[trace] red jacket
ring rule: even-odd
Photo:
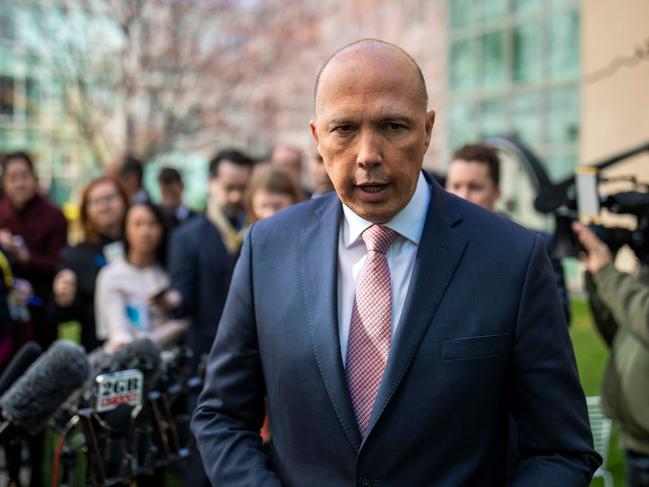
[[[14,269],[16,277],[21,277],[31,282],[37,297],[46,298],[51,294],[51,288],[57,262],[61,251],[67,242],[67,222],[61,211],[53,205],[43,196],[37,195],[20,210],[17,210],[6,197],[0,200],[0,229],[6,228],[13,233],[21,236],[30,252],[30,260],[25,264],[15,263]]]

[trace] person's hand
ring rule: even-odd
[[[113,338],[109,339],[104,345],[104,351],[109,354],[115,353],[123,349],[127,345],[132,341],[126,336],[120,336]]]
[[[65,308],[71,306],[75,299],[77,288],[77,277],[74,271],[67,269],[62,269],[56,276],[53,283],[53,291],[55,300],[58,306]]]
[[[603,242],[586,226],[578,222],[574,222],[572,228],[584,249],[585,253],[579,257],[587,270],[592,273],[596,273],[608,264],[613,261],[613,256],[607,245]]]
[[[30,260],[31,255],[22,237],[18,235],[15,235],[12,240],[13,240],[13,246],[12,251],[14,256],[19,262],[26,263]]]
[[[13,291],[12,295],[16,302],[23,305],[27,305],[29,297],[33,295],[33,288],[30,282],[23,279],[18,278],[14,280],[13,287]]]
[[[169,288],[164,291],[155,295],[150,298],[150,302],[160,307],[166,311],[173,311],[181,305],[182,301],[182,296],[179,291],[173,288]]]
[[[6,228],[2,228],[1,230],[0,228],[0,246],[1,246],[8,251],[9,251],[12,245],[13,236],[11,232],[7,229]]]
[[[8,229],[4,228],[0,230],[0,245],[14,257],[17,260],[24,263],[29,261],[30,257],[30,253],[23,239],[20,235],[13,235]]]

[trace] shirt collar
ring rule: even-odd
[[[431,196],[429,186],[424,177],[422,172],[420,172],[415,192],[407,205],[396,215],[390,220],[383,225],[395,231],[408,240],[418,246],[421,237]],[[364,219],[358,215],[350,208],[343,204],[344,221],[343,240],[345,248],[349,248],[359,240],[361,233],[374,224]]]

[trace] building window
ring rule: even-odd
[[[16,99],[15,81],[13,77],[2,75],[0,78],[0,115],[12,117],[15,111],[15,97]]]
[[[40,94],[38,82],[32,78],[26,78],[25,81],[25,113],[27,117],[33,117],[37,116],[39,112],[40,102]]]
[[[580,19],[579,2],[572,0],[547,2],[542,0],[449,0],[448,143],[450,152],[462,144],[493,135],[514,134],[518,136],[545,160],[552,179],[560,179],[571,173],[578,159],[579,129]]]
[[[8,4],[3,4],[0,10],[0,40],[5,41],[14,41],[16,38],[16,19],[15,10],[12,5]]]

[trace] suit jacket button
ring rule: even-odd
[[[359,487],[371,487],[371,481],[365,478],[361,478],[360,480],[359,478],[359,484],[358,482]]]

